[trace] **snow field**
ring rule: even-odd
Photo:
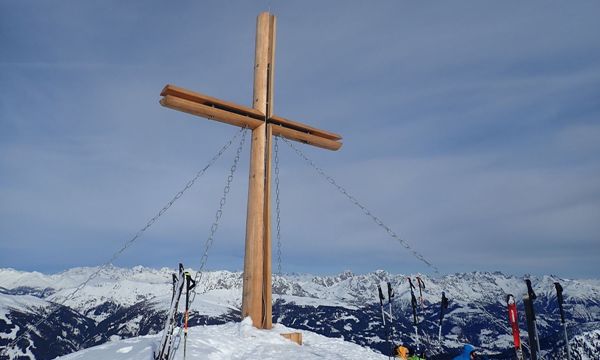
[[[329,338],[307,331],[302,331],[304,345],[300,346],[284,338],[279,334],[298,331],[281,325],[275,325],[272,330],[259,330],[251,326],[251,319],[246,318],[243,322],[212,326],[197,326],[189,329],[187,345],[187,359],[227,360],[300,359],[342,359],[355,360],[386,359],[387,357],[366,348],[338,339]],[[152,358],[153,351],[157,347],[160,340],[160,334],[111,342],[58,358],[56,360],[147,360]],[[183,343],[181,343],[174,359],[183,360]]]

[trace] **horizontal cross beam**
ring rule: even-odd
[[[214,120],[238,126],[253,129],[265,123],[265,115],[258,110],[219,99],[171,85],[167,85],[160,94],[164,97],[160,100],[161,105],[177,110]],[[338,150],[342,145],[340,135],[327,131],[315,128],[305,124],[277,116],[273,116],[266,120],[272,127],[273,135],[278,135],[296,141],[331,150]]]

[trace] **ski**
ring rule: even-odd
[[[565,340],[565,344],[567,352],[567,360],[571,360],[570,348],[565,319],[563,305],[564,300],[563,297],[563,289],[559,282],[555,282],[554,284],[556,289],[557,295],[557,299],[561,318],[561,322],[563,327]]]
[[[158,353],[154,353],[154,360],[169,360],[174,338],[173,335],[173,331],[176,326],[176,318],[178,306],[184,284],[184,269],[181,263],[179,265],[179,271],[177,275],[173,274],[173,290],[170,308],[169,310],[160,344],[158,349]]]
[[[515,298],[512,294],[508,294],[506,299],[507,303],[508,315],[510,325],[511,325],[514,342],[514,345],[517,357],[518,360],[524,360],[521,346],[520,337],[520,332],[518,322],[518,317]]]

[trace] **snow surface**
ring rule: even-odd
[[[259,330],[252,327],[250,318],[246,318],[242,323],[229,323],[222,325],[193,327],[189,329],[187,344],[187,352],[186,359],[208,359],[212,360],[239,359],[250,360],[275,359],[340,359],[357,360],[386,359],[387,357],[361,346],[338,339],[329,338],[307,331],[301,331],[303,338],[303,346],[299,345],[282,337],[281,333],[299,331],[278,324],[271,330]],[[115,341],[57,358],[61,360],[147,360],[152,358],[153,352],[158,346],[160,339],[160,334]],[[181,343],[174,359],[183,359],[183,345]]]
[[[0,293],[0,320],[8,324],[12,322],[7,316],[11,310],[17,310],[23,312],[33,311],[36,307],[41,308],[48,306],[48,302],[29,295],[6,295]],[[17,335],[19,328],[16,324],[10,333],[3,333],[1,338],[14,339]]]
[[[17,310],[23,312],[28,312],[33,311],[37,308],[45,308],[49,306],[49,302],[39,298],[33,296],[27,295],[8,295],[0,293],[0,318],[11,310]]]

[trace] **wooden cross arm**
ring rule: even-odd
[[[258,110],[197,93],[171,85],[167,85],[160,94],[164,97],[160,100],[161,105],[174,109],[210,119],[242,127],[253,129],[259,126],[265,122],[265,115]],[[338,150],[342,145],[340,135],[323,130],[317,129],[301,123],[276,116],[272,116],[268,121],[272,126],[273,134],[304,143],[331,150]]]

